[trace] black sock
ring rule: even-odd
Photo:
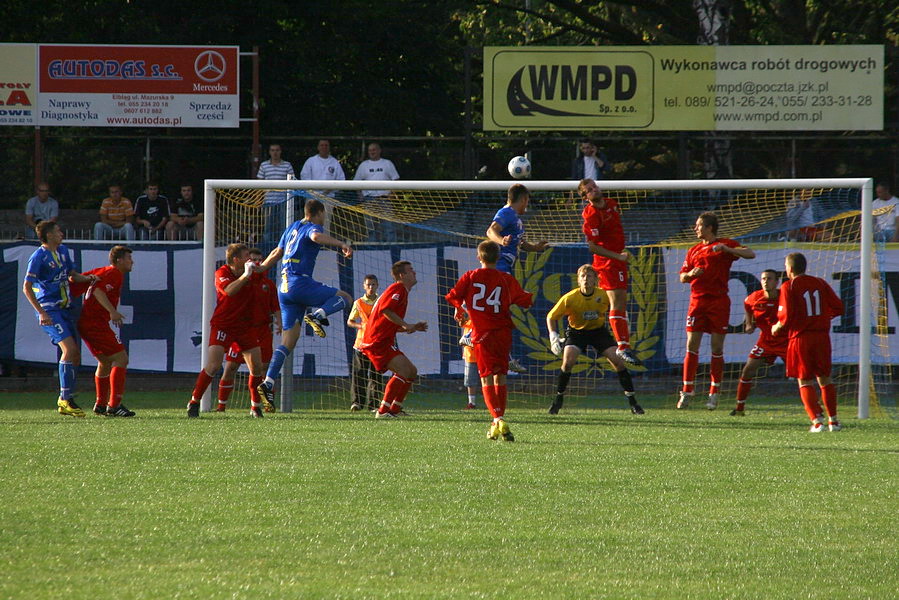
[[[565,372],[560,370],[558,377],[557,384],[557,394],[562,395],[566,389],[571,376],[571,372]]]
[[[630,373],[627,369],[617,372],[618,377],[620,384],[622,388],[625,392],[634,392],[634,387],[632,377]]]

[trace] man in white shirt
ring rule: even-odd
[[[592,140],[584,139],[579,142],[579,146],[580,154],[574,161],[572,165],[572,178],[579,181],[588,178],[596,181],[605,179],[610,171],[611,166],[605,154],[598,150],[597,146]]]
[[[889,185],[885,183],[877,183],[875,190],[875,198],[872,204],[874,210],[892,207],[892,210],[880,215],[874,216],[874,240],[880,242],[898,242],[897,231],[899,231],[899,198],[893,196]]]
[[[379,143],[373,142],[368,145],[367,151],[369,159],[362,162],[357,169],[354,178],[355,180],[388,181],[398,180],[400,177],[392,161],[381,157],[382,149]],[[362,201],[371,205],[366,210],[389,216],[393,215],[393,210],[390,190],[361,190]],[[379,239],[383,241],[391,242],[396,241],[396,235],[395,224],[388,219],[382,219],[380,225],[376,228],[372,218],[367,216],[365,220],[366,227],[370,230],[369,240]]]
[[[330,154],[330,145],[329,140],[323,139],[318,142],[318,154],[309,157],[305,162],[301,170],[301,180],[345,180],[345,174],[342,167],[337,159]],[[335,190],[316,190],[329,196],[334,197],[336,193]]]

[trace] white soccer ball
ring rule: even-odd
[[[508,171],[511,176],[516,179],[524,179],[530,177],[531,169],[530,161],[525,156],[514,156],[508,164]]]

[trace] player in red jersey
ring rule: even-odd
[[[745,333],[750,334],[758,327],[759,331],[759,338],[750,352],[741,374],[737,389],[736,407],[729,415],[734,416],[745,416],[745,402],[749,395],[753,380],[759,368],[764,364],[772,365],[778,357],[786,363],[787,339],[784,335],[776,337],[771,334],[771,328],[777,320],[777,311],[779,295],[777,271],[767,268],[761,274],[762,289],[753,292],[744,299],[744,309],[745,313],[744,326]]]
[[[586,239],[588,248],[593,255],[593,266],[599,278],[599,287],[606,292],[610,302],[609,325],[617,341],[617,355],[628,364],[635,365],[641,364],[629,344],[629,324],[626,311],[627,301],[628,267],[629,254],[625,250],[625,239],[621,219],[621,212],[615,199],[605,197],[594,180],[588,178],[580,181],[578,188],[579,193],[586,203],[582,213],[583,223],[582,229]]]
[[[86,291],[82,310],[77,325],[78,332],[98,363],[95,373],[96,400],[93,410],[95,414],[113,417],[131,417],[136,415],[121,403],[124,392],[128,355],[118,335],[110,326],[111,321],[118,329],[123,324],[124,316],[117,310],[125,274],[131,272],[133,266],[132,249],[117,244],[109,251],[109,265],[88,271],[85,275],[93,275],[97,278]]]
[[[512,304],[527,308],[532,304],[533,294],[524,291],[513,276],[498,270],[496,266],[500,256],[500,245],[487,239],[478,245],[478,259],[483,267],[464,273],[446,296],[447,301],[459,310],[464,304],[472,325],[472,341],[475,352],[485,402],[494,419],[488,431],[488,438],[495,440],[501,438],[506,441],[514,441],[514,437],[504,419],[507,396],[506,378],[514,328],[509,309]]]
[[[754,251],[731,239],[717,237],[719,222],[716,213],[704,212],[698,218],[694,226],[694,233],[702,241],[689,249],[680,272],[680,282],[691,284],[691,299],[686,319],[687,345],[683,371],[683,386],[677,405],[678,409],[686,409],[694,394],[694,379],[698,367],[699,351],[703,333],[710,333],[711,339],[710,392],[706,407],[711,411],[717,407],[724,366],[724,342],[727,331],[730,312],[730,299],[728,293],[729,272],[731,264],[739,258],[751,259],[756,257]]]
[[[427,331],[428,324],[422,321],[410,324],[404,320],[408,303],[409,290],[417,283],[416,272],[409,261],[397,261],[391,268],[395,282],[386,288],[373,307],[368,320],[360,348],[373,365],[376,371],[380,373],[390,370],[393,374],[385,386],[384,396],[376,414],[376,418],[402,416],[406,414],[402,409],[402,404],[408,391],[417,376],[417,368],[398,348],[396,337],[397,332],[413,333],[417,331]]]
[[[797,378],[801,400],[811,421],[810,432],[817,433],[825,430],[817,390],[813,387],[816,379],[820,388],[828,418],[828,429],[832,432],[840,431],[841,426],[837,418],[837,405],[836,390],[831,378],[831,344],[829,332],[831,319],[843,314],[844,308],[843,303],[825,280],[806,274],[807,260],[802,253],[789,253],[785,260],[785,269],[788,280],[781,286],[778,304],[778,320],[771,329],[774,336],[785,333],[789,336],[787,352],[787,376]]]
[[[260,356],[263,366],[271,360],[273,352],[272,333],[274,323],[275,334],[281,334],[280,306],[278,299],[276,284],[269,277],[263,276],[251,280],[254,297],[251,304],[251,323],[257,334],[260,348]],[[234,386],[234,376],[241,364],[245,362],[237,345],[233,343],[225,355],[225,365],[219,382],[216,412],[225,412],[229,398]],[[250,248],[249,258],[257,267],[262,262],[263,254],[259,248]],[[261,396],[264,412],[274,413],[277,407],[264,396]]]
[[[217,304],[210,322],[210,333],[207,362],[198,375],[187,409],[187,417],[192,418],[199,417],[200,400],[211,382],[213,376],[221,366],[226,350],[235,344],[246,362],[250,372],[248,385],[251,399],[251,417],[263,417],[261,400],[257,388],[263,379],[262,363],[257,332],[248,316],[252,311],[251,307],[255,297],[250,281],[264,276],[249,258],[249,248],[243,244],[230,244],[226,251],[226,263],[215,272],[215,284],[217,295]]]

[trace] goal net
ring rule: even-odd
[[[721,389],[722,409],[732,403],[741,369],[759,333],[743,334],[743,299],[760,287],[760,272],[772,268],[782,275],[785,254],[796,250],[807,255],[810,273],[829,281],[846,306],[845,314],[832,324],[834,376],[844,413],[853,404],[861,417],[893,409],[890,399],[896,305],[886,273],[898,271],[891,254],[871,243],[871,180],[860,179],[813,180],[603,181],[600,187],[619,204],[631,259],[628,310],[632,345],[644,365],[633,368],[637,395],[663,395],[673,408],[679,391],[686,343],[684,325],[691,290],[677,278],[688,247],[698,242],[692,228],[699,214],[712,209],[720,218],[719,236],[736,239],[756,252],[756,259],[735,261],[730,278],[731,318],[725,345],[725,378]],[[310,197],[326,203],[326,232],[351,244],[356,252],[350,260],[334,252],[320,252],[314,278],[359,298],[366,275],[376,275],[381,292],[391,283],[390,266],[399,259],[412,261],[419,283],[411,290],[407,320],[429,322],[429,332],[398,336],[399,347],[417,365],[420,377],[406,405],[420,409],[464,409],[468,397],[461,378],[465,365],[458,342],[461,331],[443,297],[464,271],[478,267],[476,249],[513,182],[445,181],[358,182],[210,180],[206,182],[206,213],[204,243],[204,341],[215,300],[211,277],[228,243],[240,241],[270,252],[289,223],[302,217],[302,204]],[[521,252],[513,274],[536,299],[531,310],[512,309],[516,331],[512,356],[526,368],[526,373],[508,375],[510,404],[528,407],[548,407],[554,395],[561,360],[550,352],[545,320],[547,312],[562,295],[576,286],[576,268],[592,260],[581,233],[581,202],[574,181],[523,181],[532,193],[528,212],[522,217],[528,241],[547,240],[551,245],[541,253]],[[351,385],[355,330],[346,325],[348,313],[331,315],[327,338],[318,338],[306,327],[280,381],[282,409],[347,409],[357,397]],[[566,393],[566,408],[625,408],[627,404],[609,363],[591,351],[580,356]],[[795,381],[787,381],[782,363],[759,370],[747,408],[752,409],[752,397],[783,398],[783,407],[793,411],[799,404]],[[708,385],[709,342],[705,339],[701,348],[697,395]],[[247,405],[245,380],[236,382],[231,406]]]

